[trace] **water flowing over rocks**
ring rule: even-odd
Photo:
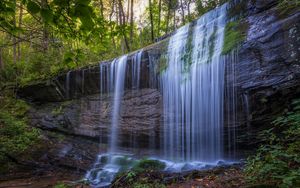
[[[242,43],[237,52],[237,61],[233,64],[225,63],[225,79],[226,85],[234,84],[236,93],[236,123],[229,123],[225,121],[224,125],[225,149],[235,147],[238,151],[237,155],[243,155],[245,150],[252,150],[259,140],[255,138],[259,130],[265,129],[267,124],[280,112],[287,107],[289,101],[300,94],[300,11],[295,11],[281,16],[276,7],[276,1],[255,0],[248,3],[243,13],[247,15],[240,21],[248,25],[248,30],[246,38]],[[102,72],[98,65],[75,70],[39,84],[29,85],[19,89],[18,95],[34,103],[34,108],[30,113],[31,121],[33,126],[52,132],[58,132],[69,137],[85,140],[89,142],[106,144],[108,140],[108,131],[111,127],[112,95],[106,91],[103,95],[99,95]],[[168,45],[169,37],[144,49],[141,59],[141,75],[139,83],[139,89],[135,88],[133,81],[134,59],[136,53],[129,54],[127,58],[125,84],[125,92],[122,103],[123,108],[120,113],[119,122],[120,128],[117,142],[122,146],[146,148],[151,147],[156,148],[160,142],[162,133],[160,128],[163,120],[163,110],[162,95],[159,90],[158,75],[162,68]],[[236,127],[236,146],[229,145],[228,135],[232,127]],[[229,120],[228,114],[235,113],[225,109],[224,119]],[[92,155],[96,156],[99,151],[91,149]],[[71,152],[66,144],[66,155]],[[229,73],[234,70],[234,80]],[[68,157],[75,160],[76,155]],[[94,159],[87,161],[92,165]],[[194,27],[196,23],[191,23],[190,27]],[[104,81],[109,77],[103,77]],[[72,138],[69,143],[73,143]],[[111,62],[102,62],[106,64]]]

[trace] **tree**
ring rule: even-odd
[[[183,0],[180,0],[180,4],[182,19],[182,23],[185,23],[185,12],[184,7]]]
[[[124,12],[123,5],[121,0],[118,0],[119,4],[118,3],[119,11],[119,19],[121,30],[122,33],[124,38],[123,37],[125,45],[127,49],[127,53],[128,51],[129,53],[130,49],[126,33],[126,20]]]
[[[130,44],[133,45],[133,39],[134,25],[134,20],[133,16],[134,18],[134,12],[133,14],[134,10],[134,0],[131,0],[130,6],[131,4],[130,13]]]
[[[162,5],[162,0],[159,0],[159,5],[158,12],[159,10],[158,15],[158,23],[157,32],[157,36],[160,36],[161,24],[161,19]]]
[[[149,0],[149,10],[150,16],[151,30],[151,39],[153,43],[154,41],[154,31],[153,18],[152,5],[151,0]]]

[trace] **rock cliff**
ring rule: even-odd
[[[247,25],[247,34],[244,41],[240,45],[237,52],[238,60],[233,66],[235,76],[233,80],[230,75],[226,74],[226,83],[235,85],[237,104],[237,122],[233,125],[226,124],[227,127],[236,126],[237,132],[237,145],[240,150],[251,150],[258,141],[256,137],[258,131],[266,128],[278,113],[285,109],[290,100],[300,95],[300,10],[292,10],[283,14],[277,8],[277,0],[257,0],[255,1],[241,1],[235,6],[241,5],[236,14],[244,13],[239,21]],[[70,72],[38,84],[30,85],[20,88],[18,92],[19,96],[32,102],[34,106],[30,113],[32,125],[43,130],[59,132],[70,137],[78,137],[85,140],[91,140],[98,144],[100,137],[105,144],[107,140],[107,132],[110,127],[111,95],[107,93],[99,97],[100,85],[100,71],[99,66],[95,65]],[[127,67],[126,92],[122,104],[123,108],[120,115],[121,137],[119,141],[124,147],[129,145],[128,139],[136,139],[139,147],[159,146],[160,128],[162,117],[162,99],[157,80],[157,69],[153,69],[153,62],[158,64],[167,47],[168,38],[143,49],[140,89],[133,89],[131,73],[132,60],[133,54],[129,55]],[[230,64],[226,66],[227,71],[232,68]],[[70,78],[67,83],[67,74]]]

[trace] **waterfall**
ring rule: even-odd
[[[103,187],[108,186],[113,179],[115,175],[120,169],[121,165],[119,164],[120,160],[123,160],[122,156],[117,155],[118,139],[119,126],[119,122],[121,107],[121,103],[124,92],[125,79],[127,60],[127,56],[122,56],[121,58],[113,60],[111,63],[103,64],[99,64],[100,74],[100,104],[102,96],[105,91],[113,93],[112,104],[113,104],[111,116],[111,127],[109,141],[109,153],[104,155],[102,154],[98,155],[97,159],[90,171],[88,171],[85,177],[88,180],[97,187]],[[105,77],[107,82],[105,84]],[[101,137],[100,140],[101,143]]]
[[[167,51],[162,56],[165,61],[158,61],[148,53],[149,60],[147,65],[149,77],[142,77],[142,62],[143,50],[139,51],[132,56],[131,70],[126,70],[128,57],[126,55],[109,63],[100,63],[100,99],[104,93],[111,93],[111,105],[112,103],[110,134],[108,140],[108,153],[99,155],[93,167],[86,175],[86,179],[98,187],[109,185],[118,171],[129,169],[136,159],[134,148],[138,148],[137,137],[138,133],[134,127],[130,130],[130,134],[128,138],[132,153],[121,155],[118,146],[120,126],[120,116],[125,86],[131,85],[133,95],[141,91],[141,78],[148,78],[149,88],[159,89],[161,93],[163,110],[160,134],[160,148],[155,148],[155,136],[149,139],[149,149],[159,149],[161,154],[155,156],[166,163],[166,170],[200,169],[205,167],[206,163],[214,164],[218,161],[224,159],[225,142],[233,152],[229,154],[231,158],[234,154],[235,142],[236,111],[235,113],[236,99],[234,83],[234,63],[237,59],[237,52],[224,56],[222,52],[224,37],[224,31],[227,21],[226,15],[229,4],[225,4],[209,12],[193,23],[187,24],[176,31],[169,41]],[[125,82],[126,74],[131,77],[131,83]],[[228,138],[224,139],[224,131],[227,131]],[[233,74],[225,77],[225,70],[230,72],[226,74]],[[225,122],[229,125],[227,130],[224,126]],[[149,130],[153,136],[156,130]],[[121,165],[126,163],[126,167]]]
[[[143,50],[140,51],[134,54],[132,68],[132,89],[140,89],[140,82],[141,66],[141,62]]]
[[[225,106],[225,110],[227,111],[226,115],[226,119],[223,121],[227,123],[227,141],[226,145],[228,146],[226,153],[227,153],[227,157],[231,159],[235,159],[236,157],[236,128],[238,124],[237,119],[237,111],[236,113],[237,105],[237,96],[235,87],[236,83],[235,68],[235,64],[238,60],[238,53],[237,49],[235,49],[224,57],[225,63],[227,67],[226,82],[225,97],[225,101],[227,102],[224,102]]]
[[[131,84],[132,92],[133,94],[140,90],[140,85],[141,79],[140,81],[141,73],[141,64],[142,60],[143,50],[141,50],[139,51],[133,55],[132,59],[131,70]],[[135,152],[135,149],[138,148],[137,136],[137,132],[133,126],[130,131],[130,136],[129,147],[131,148],[132,152]]]
[[[168,47],[167,68],[160,74],[161,90],[163,95],[164,121],[162,128],[164,133],[162,145],[164,158],[175,161],[196,161],[213,162],[222,159],[223,147],[223,141],[222,137],[224,116],[224,83],[225,65],[221,54],[223,45],[224,30],[226,23],[226,14],[227,4],[222,6],[206,14],[199,19],[193,29],[193,35],[189,35],[191,29],[189,24],[176,31],[175,35],[171,36]]]
[[[124,92],[124,83],[126,70],[127,56],[122,56],[121,58],[116,61],[113,62],[111,66],[113,67],[111,70],[113,74],[111,74],[113,80],[115,77],[115,81],[114,86],[115,84],[114,91],[113,104],[112,119],[111,132],[109,145],[110,149],[109,149],[111,154],[117,151],[118,132],[119,126],[120,109],[122,97]]]

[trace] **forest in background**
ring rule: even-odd
[[[142,20],[136,18],[138,0],[22,0],[1,0],[0,6],[0,88],[25,85],[32,81],[47,78],[68,70],[77,68],[101,61],[110,59],[129,52],[139,49],[152,43],[161,37],[170,33],[177,28],[210,10],[222,4],[224,0],[145,0],[145,12],[140,14],[143,16]]]

